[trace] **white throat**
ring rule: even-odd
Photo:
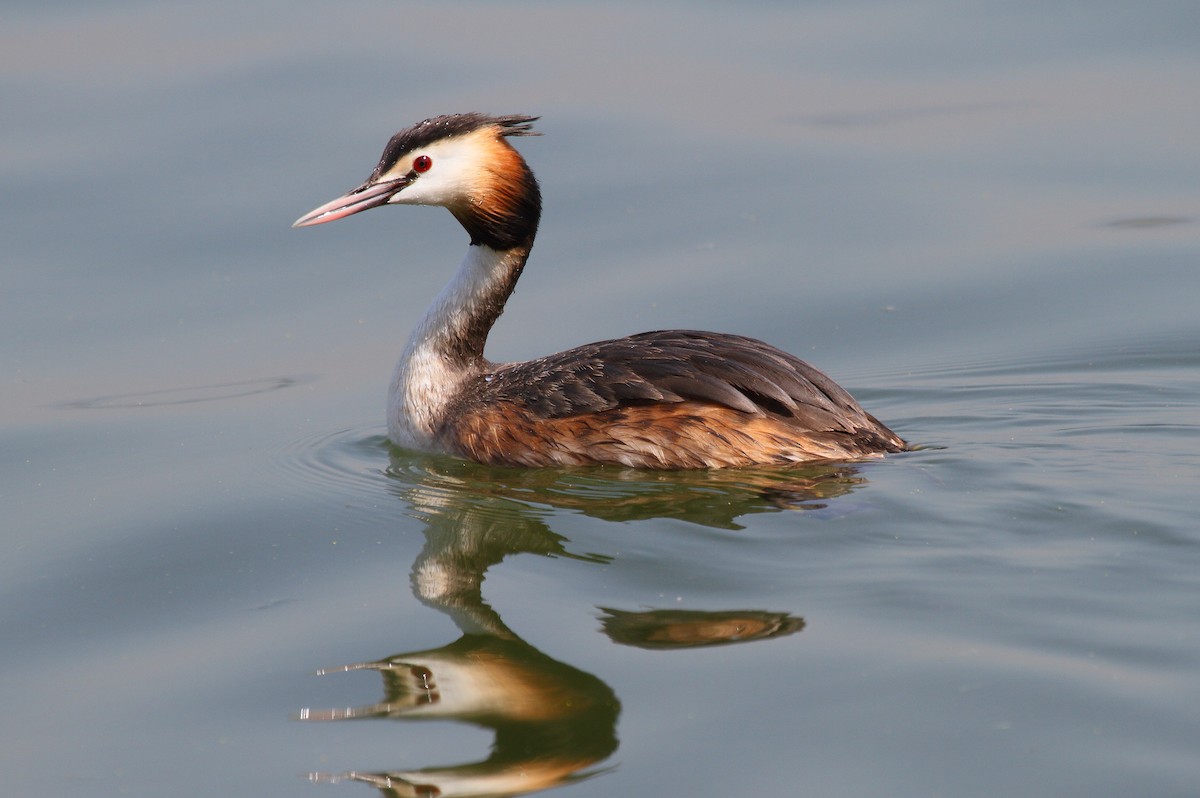
[[[470,247],[455,275],[439,294],[414,329],[396,366],[389,393],[388,410],[388,437],[398,446],[427,450],[436,449],[435,436],[451,401],[467,380],[481,372],[488,364],[482,358],[482,340],[477,341],[479,356],[467,362],[451,353],[455,341],[461,341],[477,317],[498,300],[502,306],[515,281],[513,269],[525,255],[476,245]]]

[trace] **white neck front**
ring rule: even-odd
[[[498,251],[485,246],[475,245],[470,247],[455,275],[439,294],[413,331],[395,370],[389,394],[388,413],[389,438],[399,446],[428,450],[436,447],[435,437],[450,402],[467,380],[483,372],[489,365],[482,355],[487,333],[502,311],[528,256],[528,249]]]

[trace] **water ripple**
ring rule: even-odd
[[[141,408],[223,401],[290,388],[311,382],[314,378],[309,375],[295,375],[291,376],[267,377],[241,381],[102,396],[71,401],[58,405],[65,408],[84,409]]]
[[[390,445],[381,429],[376,427],[358,427],[329,432],[314,433],[286,442],[270,455],[273,466],[286,475],[288,482],[305,494],[331,494],[343,496],[378,496],[385,492],[389,481],[385,475]]]

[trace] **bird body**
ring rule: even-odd
[[[446,207],[469,233],[472,242],[458,270],[416,326],[397,365],[389,395],[388,426],[390,440],[402,447],[446,452],[493,465],[556,466],[606,463],[645,468],[703,468],[861,458],[905,450],[906,444],[824,374],[803,361],[760,341],[735,335],[681,330],[659,331],[590,344],[529,361],[497,365],[483,358],[484,344],[527,262],[540,218],[541,198],[535,177],[507,137],[531,135],[534,117],[464,114],[431,118],[393,136],[371,176],[359,187],[300,218],[295,226],[320,224],[385,204],[422,204]]]

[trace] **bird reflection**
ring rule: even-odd
[[[853,466],[842,464],[791,470],[657,474],[599,469],[573,471],[497,469],[445,458],[414,457],[394,451],[390,470],[394,490],[412,514],[425,521],[425,543],[411,569],[413,594],[425,605],[451,617],[462,636],[440,648],[394,654],[378,660],[328,669],[322,672],[375,671],[383,678],[382,699],[358,708],[301,711],[302,720],[345,721],[370,718],[398,720],[438,719],[459,721],[490,730],[494,736],[489,756],[479,761],[401,770],[312,775],[319,781],[351,780],[371,784],[384,796],[516,796],[595,776],[619,745],[615,729],[621,706],[613,690],[596,676],[548,656],[521,639],[483,598],[482,585],[487,570],[510,555],[526,553],[605,564],[607,556],[572,550],[570,542],[547,524],[563,508],[610,520],[657,517],[680,518],[710,526],[737,528],[736,517],[748,513],[812,508],[851,490],[862,481]],[[691,611],[646,609],[635,611],[601,608],[601,628],[615,643],[662,650],[765,640],[801,631],[805,621],[789,614],[762,610]]]

